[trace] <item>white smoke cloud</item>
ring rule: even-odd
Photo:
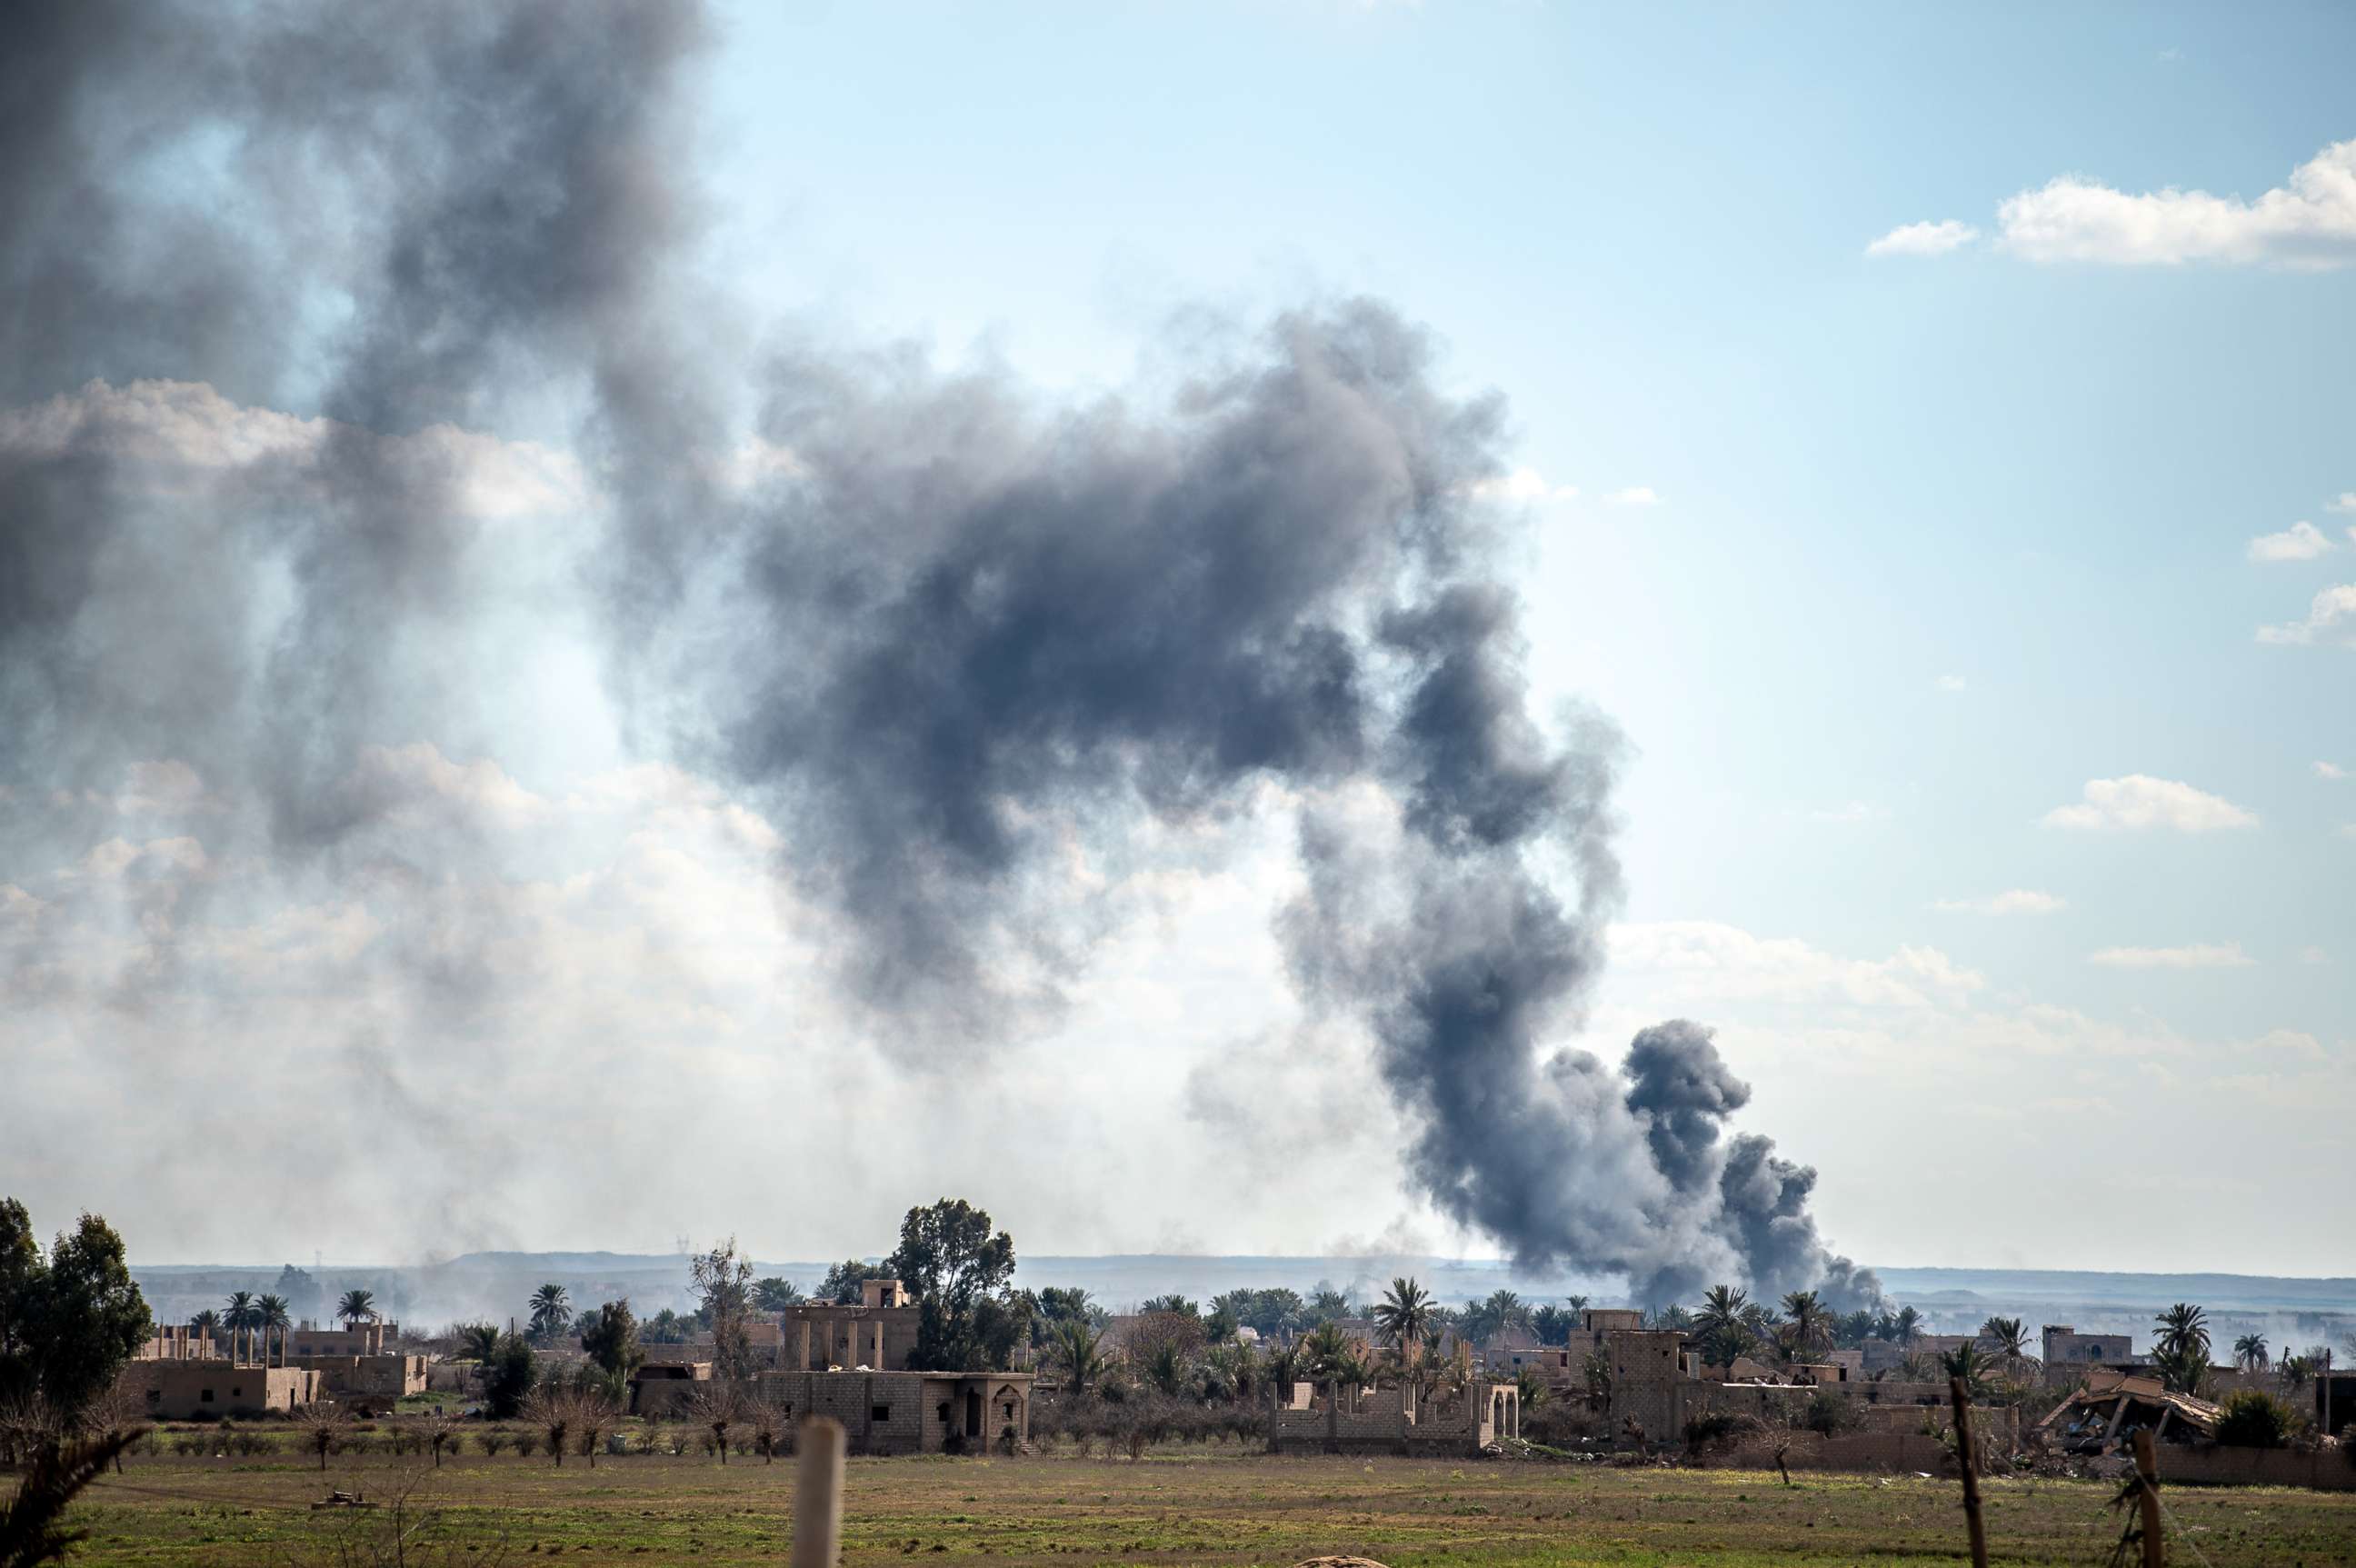
[[[2057,807],[2040,820],[2045,827],[2078,831],[2142,831],[2158,829],[2192,832],[2251,828],[2257,824],[2256,816],[2223,799],[2186,783],[2132,774],[2122,778],[2088,780],[2082,803]]]

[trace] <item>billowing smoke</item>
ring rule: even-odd
[[[1119,861],[1143,827],[1191,830],[1275,810],[1295,823],[1301,892],[1275,915],[1292,976],[1312,1009],[1360,1028],[1414,1133],[1408,1178],[1451,1219],[1500,1239],[1528,1267],[1624,1271],[1647,1300],[1732,1276],[1763,1288],[1871,1289],[1823,1247],[1806,1211],[1813,1175],[1724,1126],[1750,1097],[1699,1026],[1670,1022],[1639,1035],[1620,1074],[1558,1041],[1580,1027],[1622,897],[1611,804],[1621,740],[1591,713],[1532,714],[1518,597],[1499,574],[1491,484],[1506,471],[1503,403],[1443,386],[1431,338],[1376,301],[1320,304],[1177,355],[1146,391],[1047,408],[995,371],[941,376],[911,354],[751,349],[762,335],[698,287],[686,70],[712,31],[691,6],[453,3],[349,19],[264,7],[218,16],[168,5],[52,7],[21,23],[0,70],[0,278],[20,305],[0,319],[10,413],[0,416],[0,720],[20,737],[0,785],[74,800],[136,758],[171,757],[256,814],[247,842],[340,877],[423,886],[403,850],[423,780],[485,811],[530,809],[443,760],[488,748],[468,695],[500,681],[497,624],[552,594],[599,639],[605,675],[644,755],[716,770],[770,808],[779,879],[826,918],[830,981],[901,1064],[938,1069],[1049,1021],[1108,920],[1072,861]],[[348,1051],[382,1077],[379,1038],[422,1017],[478,1046],[497,1039],[489,953],[520,946],[492,909],[449,910],[450,940],[385,958],[423,1010],[353,1020]],[[536,506],[575,521],[536,552],[569,564],[563,583],[519,587],[534,546],[501,522]],[[232,201],[177,201],[174,177],[222,180]],[[148,962],[169,956],[169,914],[143,921]]]

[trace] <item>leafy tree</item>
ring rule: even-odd
[[[226,1299],[222,1320],[231,1332],[233,1352],[240,1359],[245,1355],[252,1332],[259,1326],[254,1293],[240,1289],[230,1294]]]
[[[374,1305],[372,1291],[354,1287],[346,1291],[340,1298],[336,1316],[349,1327],[357,1326],[359,1322],[376,1320],[380,1316]]]
[[[1565,1307],[1576,1321],[1590,1304],[1590,1296],[1583,1294],[1574,1294],[1565,1296]]]
[[[654,1344],[680,1344],[685,1341],[687,1335],[686,1322],[671,1308],[664,1307],[651,1319],[647,1321],[641,1331],[642,1342]]]
[[[515,1333],[501,1336],[485,1369],[485,1398],[488,1414],[495,1420],[511,1419],[518,1413],[536,1381],[537,1359],[529,1342]]]
[[[1694,1315],[1682,1305],[1674,1302],[1654,1309],[1650,1315],[1650,1324],[1655,1329],[1682,1331],[1691,1327]]]
[[[1173,1294],[1150,1298],[1141,1304],[1139,1310],[1141,1314],[1167,1313],[1199,1318],[1201,1315],[1199,1305],[1177,1294]]]
[[[1295,1330],[1308,1322],[1308,1306],[1298,1292],[1281,1286],[1266,1289],[1240,1289],[1212,1298],[1213,1310],[1228,1314],[1240,1325],[1249,1326],[1264,1337],[1273,1337]]]
[[[626,1297],[602,1305],[593,1318],[587,1318],[582,1335],[583,1348],[591,1360],[605,1372],[609,1380],[622,1380],[644,1360],[637,1326]]]
[[[2242,1335],[2234,1341],[2236,1365],[2246,1370],[2263,1370],[2269,1365],[2268,1344],[2265,1335],[2254,1332]]]
[[[1321,1282],[1313,1290],[1308,1300],[1305,1310],[1308,1319],[1313,1323],[1324,1323],[1338,1318],[1358,1316],[1346,1293],[1333,1287],[1329,1282]]]
[[[1568,1345],[1571,1333],[1580,1326],[1580,1320],[1573,1312],[1547,1304],[1537,1308],[1532,1315],[1532,1329],[1542,1345],[1559,1347]]]
[[[562,1283],[552,1282],[543,1284],[535,1291],[530,1300],[528,1327],[531,1337],[544,1342],[563,1332],[570,1325],[572,1316],[567,1288]]]
[[[728,1381],[751,1377],[753,1370],[748,1324],[752,1305],[753,1264],[739,1255],[735,1238],[732,1235],[691,1262],[691,1283],[714,1339],[714,1376]]]
[[[2198,1306],[2179,1302],[2158,1315],[2155,1320],[2158,1328],[2153,1359],[2168,1387],[2179,1392],[2197,1393],[2207,1379],[2210,1360],[2211,1343],[2205,1311]]]
[[[1372,1314],[1382,1339],[1398,1349],[1403,1365],[1411,1369],[1420,1357],[1425,1335],[1432,1321],[1435,1298],[1411,1276],[1395,1279]]]
[[[1890,1323],[1890,1337],[1902,1348],[1911,1346],[1921,1332],[1922,1315],[1911,1305],[1905,1305],[1896,1314]]]
[[[1789,1292],[1782,1300],[1785,1322],[1784,1341],[1796,1355],[1804,1355],[1830,1342],[1832,1316],[1820,1301],[1815,1291]]]
[[[1749,1348],[1752,1337],[1743,1316],[1751,1305],[1746,1292],[1723,1283],[1710,1287],[1705,1294],[1703,1305],[1695,1320],[1705,1360],[1719,1366],[1730,1366],[1734,1359]]]
[[[1992,1343],[1997,1354],[2012,1360],[2029,1359],[2029,1334],[2024,1321],[2019,1318],[1991,1316],[1980,1327],[1980,1336]]]
[[[471,1359],[486,1366],[497,1353],[501,1337],[497,1326],[487,1322],[459,1326],[455,1330],[455,1337],[462,1356]]]
[[[73,1230],[58,1234],[45,1262],[33,1238],[28,1210],[16,1199],[0,1199],[0,1398],[40,1399],[69,1423],[98,1394],[110,1388],[150,1329],[149,1309],[127,1270],[122,1239],[101,1219],[85,1213]]]
[[[202,1308],[191,1316],[188,1326],[191,1337],[209,1340],[217,1337],[222,1326],[221,1316],[215,1308]]]
[[[2260,1390],[2242,1390],[2232,1394],[2224,1401],[2215,1440],[2222,1446],[2276,1448],[2283,1446],[2299,1423],[2299,1413],[2284,1402]]]
[[[1189,1379],[1190,1368],[1183,1349],[1176,1340],[1163,1340],[1145,1360],[1141,1370],[1146,1381],[1164,1396],[1175,1397]]]
[[[856,1305],[861,1303],[863,1284],[869,1279],[892,1277],[888,1266],[871,1264],[857,1259],[849,1259],[830,1266],[815,1294],[818,1299],[841,1305]]]
[[[2315,1378],[2318,1362],[2308,1355],[2286,1355],[2277,1363],[2276,1369],[2286,1387],[2294,1391],[2304,1390]]]
[[[1101,1376],[1106,1365],[1099,1350],[1101,1336],[1083,1319],[1066,1319],[1055,1326],[1050,1341],[1054,1364],[1063,1367],[1070,1391],[1076,1395],[1082,1393]]]
[[[1950,1352],[1943,1353],[1939,1358],[1940,1368],[1949,1378],[1959,1378],[1964,1381],[1967,1394],[1976,1396],[1986,1391],[1988,1386],[1989,1359],[1975,1341],[1967,1340]]]
[[[1036,1300],[1038,1316],[1044,1326],[1053,1329],[1073,1322],[1087,1324],[1093,1322],[1096,1313],[1086,1288],[1049,1286],[1038,1291]]]
[[[754,1285],[754,1301],[758,1309],[766,1312],[783,1312],[801,1303],[805,1298],[799,1287],[781,1277],[772,1276],[758,1280]]]
[[[288,1300],[274,1293],[262,1294],[256,1303],[256,1310],[263,1335],[263,1349],[265,1365],[270,1359],[270,1337],[274,1334],[278,1337],[279,1353],[283,1361],[284,1352],[286,1333],[293,1326]]]
[[[888,1263],[894,1274],[917,1294],[919,1306],[918,1341],[911,1361],[913,1370],[983,1370],[984,1345],[980,1322],[982,1305],[1002,1295],[1015,1269],[1015,1254],[1011,1237],[1002,1230],[993,1233],[990,1215],[964,1200],[945,1198],[927,1208],[912,1208],[903,1220],[899,1245]]]

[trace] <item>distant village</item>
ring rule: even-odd
[[[1012,1241],[979,1210],[950,1200],[910,1214],[900,1250],[881,1262],[848,1260],[805,1283],[756,1275],[731,1241],[691,1260],[697,1306],[638,1318],[626,1300],[578,1304],[554,1281],[519,1300],[512,1318],[422,1332],[385,1319],[369,1289],[345,1290],[331,1314],[294,1316],[288,1299],[316,1286],[290,1266],[274,1292],[238,1292],[148,1336],[120,1376],[120,1402],[154,1421],[254,1421],[331,1404],[364,1417],[424,1411],[459,1421],[546,1417],[555,1390],[598,1410],[571,1424],[677,1423],[715,1450],[784,1444],[801,1416],[838,1418],[857,1454],[1026,1453],[1065,1444],[1113,1450],[1175,1435],[1220,1434],[1283,1453],[1469,1455],[1518,1452],[1732,1454],[1871,1466],[1912,1461],[1954,1441],[1956,1384],[1967,1393],[1974,1443],[1992,1453],[2097,1462],[2117,1455],[2137,1431],[2176,1444],[2333,1447],[2356,1412],[2356,1371],[2337,1367],[2332,1346],[2275,1347],[2254,1332],[2217,1344],[2202,1308],[2184,1303],[2158,1315],[2147,1336],[1992,1316],[1973,1333],[1928,1333],[1911,1306],[1834,1312],[1805,1290],[1763,1303],[1730,1285],[1663,1309],[1597,1305],[1582,1295],[1532,1302],[1506,1290],[1450,1305],[1406,1276],[1363,1301],[1337,1289],[1242,1288],[1200,1302],[1172,1294],[1111,1307],[1077,1288],[1013,1289]]]

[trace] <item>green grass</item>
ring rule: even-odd
[[[1568,1465],[1290,1458],[1196,1449],[1130,1461],[1060,1458],[851,1460],[846,1500],[846,1563],[990,1559],[1014,1564],[1290,1563],[1321,1553],[1360,1552],[1398,1568],[1515,1568],[1523,1565],[1953,1564],[1965,1550],[1957,1486],[1930,1479],[1804,1475],[1788,1488],[1772,1473]],[[331,1459],[327,1475],[298,1458],[144,1458],[96,1487],[78,1516],[94,1533],[73,1561],[105,1563],[299,1564],[332,1561],[336,1531],[381,1530],[385,1515],[312,1512],[329,1484],[389,1501],[409,1478],[466,1563],[504,1541],[509,1562],[559,1554],[567,1564],[693,1563],[701,1568],[782,1562],[791,1530],[792,1463],[639,1456],[550,1462],[470,1453],[435,1470],[383,1456]],[[2356,1560],[2356,1494],[2190,1487],[2167,1493],[2179,1530],[2170,1561],[2215,1566],[2322,1564]],[[1998,1563],[2093,1564],[2104,1561],[2119,1528],[2108,1484],[2008,1479],[1985,1482],[1991,1551]]]

